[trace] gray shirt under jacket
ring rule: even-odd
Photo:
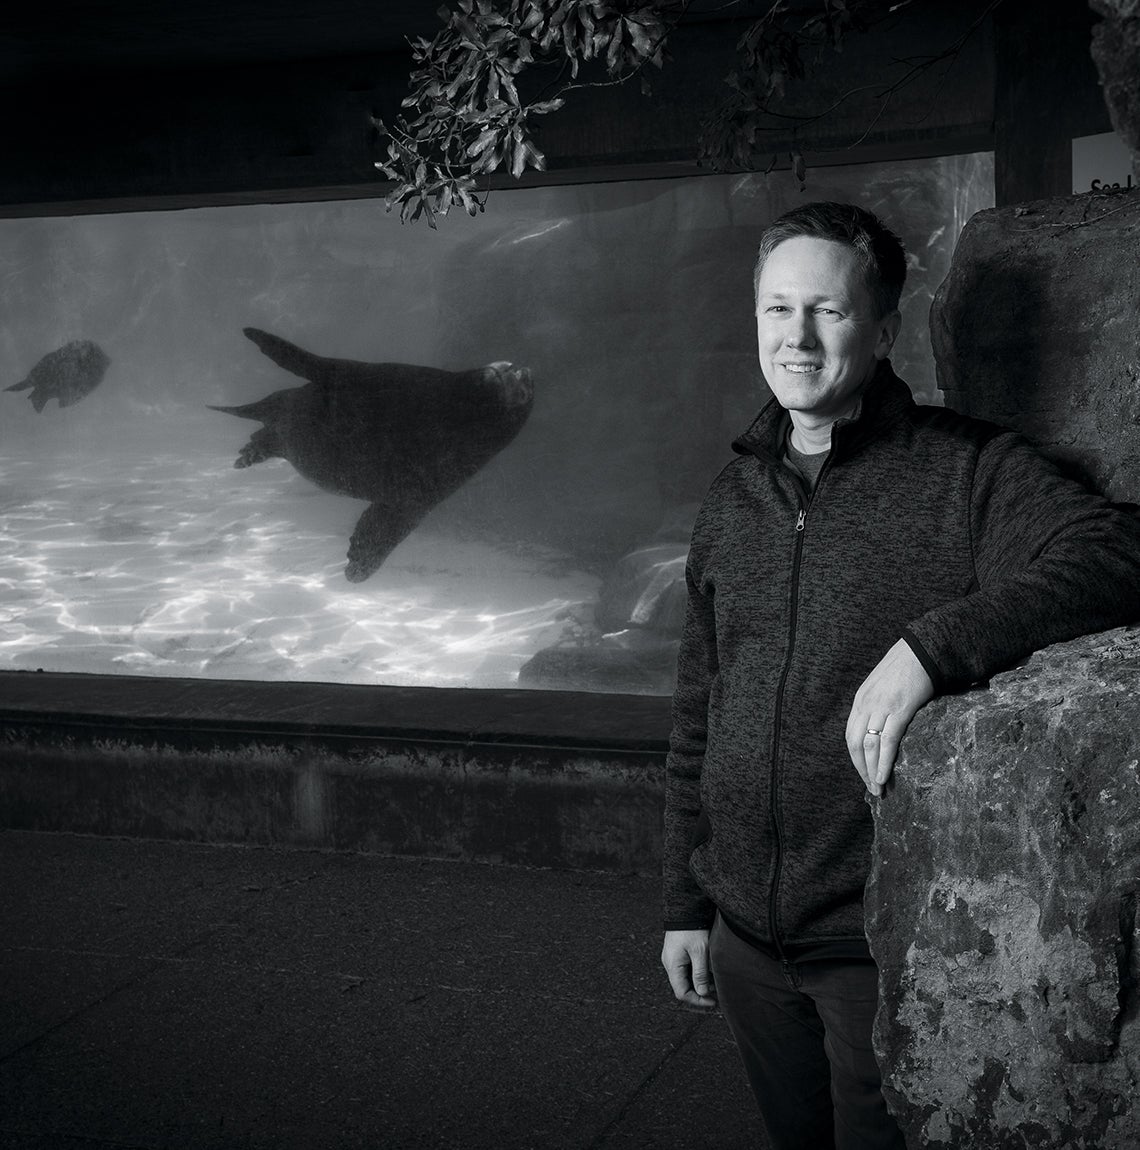
[[[791,422],[789,417],[788,422],[788,430],[785,442],[785,463],[798,475],[804,480],[809,493],[813,492],[817,482],[819,474],[826,460],[828,452],[810,453],[804,453],[797,450],[791,443]]]
[[[716,477],[696,519],[687,567],[688,605],[680,650],[666,778],[663,888],[665,929],[709,928],[717,909],[735,933],[783,958],[866,957],[862,894],[869,870],[873,823],[865,788],[846,751],[845,727],[855,691],[897,639],[905,638],[941,693],[981,681],[1042,646],[1140,619],[1140,521],[1064,476],[1015,433],[938,407],[919,407],[888,364],[883,362],[852,418],[837,422],[814,492],[783,461],[787,415],[773,399],[734,445],[739,456]]]

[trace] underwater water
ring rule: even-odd
[[[231,462],[211,450],[217,419],[179,419],[179,452],[162,442],[126,448],[6,457],[0,496],[0,664],[6,668],[246,679],[480,686],[512,683],[527,654],[564,636],[593,601],[599,581],[541,545],[487,543],[425,528],[412,534],[385,566],[383,578],[354,588],[343,579],[344,545],[362,503],[325,494],[297,476],[283,459],[268,463],[238,486]]]
[[[755,358],[750,266],[758,229],[806,195],[784,176],[716,176],[496,192],[482,217],[451,216],[437,230],[402,226],[374,200],[0,221],[0,388],[32,377],[37,388],[0,393],[0,669],[478,687],[527,686],[668,693],[679,630],[685,547],[697,501],[766,396]],[[912,258],[902,336],[892,361],[922,402],[938,402],[926,328],[928,309],[965,220],[992,201],[992,156],[978,155],[812,172],[807,197],[849,199],[881,212],[902,234]],[[527,370],[534,402],[519,431],[479,444],[502,420],[496,392],[461,416],[422,401],[432,379],[392,380],[385,362],[464,371],[505,360]],[[286,407],[269,421],[275,450],[233,466],[262,423],[211,408],[243,406],[289,389]],[[364,534],[380,562],[354,574],[345,552],[369,500],[377,500],[382,546]],[[77,341],[90,341],[108,359],[104,373],[43,358]],[[252,326],[299,348],[276,359],[242,332]],[[301,445],[318,456],[317,480],[304,477]],[[460,477],[455,490],[430,489],[450,467]],[[329,383],[328,358],[353,362]],[[367,495],[347,493],[368,470]],[[475,443],[474,464],[454,464]]]

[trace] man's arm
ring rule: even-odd
[[[716,910],[689,873],[689,860],[701,807],[700,784],[707,738],[707,713],[711,684],[717,672],[715,618],[712,600],[701,593],[689,566],[686,571],[688,598],[685,623],[678,655],[677,685],[673,699],[670,747],[666,763],[663,864],[663,904],[666,935],[661,957],[676,998],[694,1005],[713,1005],[707,959],[708,933]]]
[[[914,620],[857,691],[846,730],[849,755],[873,795],[880,793],[893,768],[899,743],[914,714],[938,691],[979,681],[1050,644],[1140,619],[1140,521],[1063,475],[1019,437],[1011,434],[997,437],[986,446],[979,461],[971,500],[970,519],[977,588],[973,594],[943,605]]]
[[[919,657],[933,666],[937,688],[960,687],[983,680],[1045,646],[1140,619],[1140,521],[1066,476],[1019,437],[1009,433],[995,438],[982,450],[971,499],[971,530],[977,590],[963,599],[937,607],[909,625],[906,634]]]

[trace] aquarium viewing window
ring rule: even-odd
[[[766,396],[756,362],[750,276],[756,237],[767,221],[806,198],[854,200],[882,214],[905,238],[911,265],[894,365],[922,402],[938,402],[927,329],[928,310],[965,220],[994,201],[992,153],[814,170],[804,193],[788,174],[708,176],[493,192],[485,215],[447,218],[437,231],[402,224],[377,199],[0,221],[0,508],[0,668],[241,680],[670,693],[682,612],[686,543],[698,500]]]

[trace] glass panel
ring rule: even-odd
[[[680,620],[686,540],[697,502],[765,395],[755,358],[750,272],[756,233],[772,217],[807,198],[851,199],[878,211],[904,235],[913,263],[895,365],[922,401],[937,401],[926,315],[965,219],[993,202],[991,154],[814,170],[804,194],[786,176],[714,176],[496,192],[483,216],[406,227],[372,200],[0,221],[2,456],[0,460],[0,667],[221,678],[495,687],[528,686],[668,693]],[[247,405],[284,390],[285,396],[245,416],[214,409]],[[502,360],[526,368],[534,388],[529,418],[527,372],[475,370]],[[409,375],[377,364],[417,364]]]

